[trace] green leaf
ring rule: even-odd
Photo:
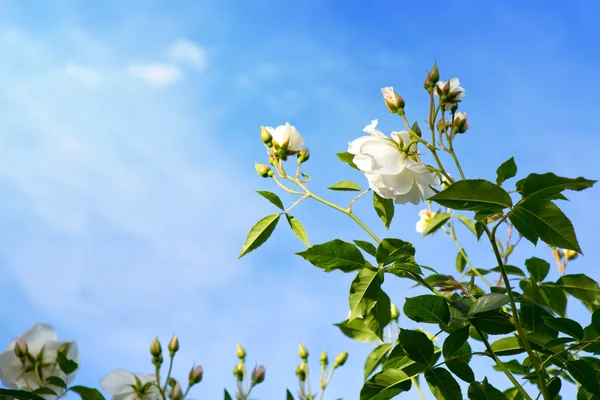
[[[334,325],[338,327],[342,332],[343,334],[352,339],[361,342],[370,342],[377,341],[379,338],[378,334],[368,327],[363,319],[358,318],[351,321],[345,321]]]
[[[572,223],[560,209],[555,204],[548,200],[542,199],[540,200],[528,200],[517,205],[510,214],[509,219],[517,230],[528,240],[534,244],[540,239],[549,245],[572,250],[582,253],[578,243]]]
[[[509,297],[506,295],[498,293],[491,293],[477,299],[469,311],[469,315],[472,315],[498,309],[505,305],[509,303]]]
[[[411,243],[399,239],[387,238],[381,241],[376,250],[376,261],[381,265],[385,265],[396,262],[414,262],[415,249]]]
[[[290,391],[286,389],[286,400],[294,400],[294,398]],[[226,400],[231,400],[231,397],[227,398],[224,399]],[[230,395],[227,393],[226,391],[227,395]]]
[[[483,222],[479,221],[478,220],[475,224],[476,234],[477,240],[479,240],[484,232],[485,232],[485,228],[486,226]]]
[[[328,189],[338,191],[362,191],[361,187],[357,184],[351,181],[347,180],[343,180],[341,181],[336,183],[328,188]]]
[[[385,199],[380,196],[374,192],[373,195],[373,204],[376,212],[379,217],[383,222],[387,230],[393,220],[395,209],[393,200],[389,199]]]
[[[426,236],[432,234],[438,230],[451,218],[451,214],[447,213],[437,213],[429,220],[422,233],[422,236]]]
[[[256,223],[251,229],[238,256],[238,259],[259,247],[266,242],[274,230],[280,218],[280,214],[274,214],[265,217]]]
[[[54,397],[58,397],[58,394],[53,390],[47,387],[41,387],[32,391],[33,394],[40,395],[44,396],[47,395]]]
[[[57,359],[58,365],[61,371],[65,373],[67,375],[69,375],[76,371],[78,367],[78,363],[72,360],[68,359],[64,353],[60,351],[58,352],[57,353]]]
[[[365,380],[374,372],[376,368],[384,362],[387,354],[392,346],[392,343],[385,343],[375,348],[369,355],[366,360],[364,368],[364,378]]]
[[[588,308],[593,309],[596,302],[597,302],[600,295],[600,288],[597,282],[584,274],[567,274],[557,280],[556,285],[574,297],[582,301]]]
[[[513,275],[525,277],[526,276],[522,269],[519,268],[515,266],[509,265],[505,265],[504,267],[507,274],[509,275]],[[498,266],[498,267],[493,268],[489,271],[501,273],[501,268]]]
[[[491,344],[491,347],[498,356],[502,356],[519,354],[525,351],[520,341],[516,336],[513,336],[500,339],[495,342]]]
[[[547,387],[549,398],[553,400],[557,398],[560,392],[562,385],[560,378],[556,377],[554,378],[548,382]]]
[[[451,360],[446,362],[446,367],[455,375],[460,379],[468,383],[472,383],[475,379],[474,372],[466,362],[461,359],[457,359],[455,360]]]
[[[468,396],[469,400],[507,400],[506,396],[496,388],[489,384],[487,378],[484,378],[483,383],[476,382],[472,382],[468,389]]]
[[[475,223],[471,219],[464,215],[460,214],[456,214],[456,216],[472,233],[477,236],[477,232],[475,227]]]
[[[421,322],[441,324],[446,327],[450,319],[450,311],[447,303],[443,298],[436,295],[421,295],[419,296],[410,298],[406,298],[403,308],[404,314],[409,318],[417,322]]]
[[[315,266],[322,269],[326,272],[330,272],[334,270],[340,270],[344,272],[350,272],[359,270],[366,264],[363,256],[359,249],[354,245],[335,238],[334,240],[321,244],[315,245],[301,252],[295,253]]]
[[[45,400],[44,397],[35,394],[27,391],[22,390],[18,390],[6,389],[0,388],[0,396],[7,396],[10,398],[12,398],[24,400]]]
[[[46,378],[46,383],[50,384],[63,389],[66,389],[67,385],[64,380],[57,376],[50,376]]]
[[[388,295],[382,290],[379,290],[379,295],[375,304],[372,309],[368,312],[366,317],[364,318],[365,324],[375,332],[377,332],[379,337],[382,337],[381,333],[384,327],[388,325],[391,321],[391,302]]]
[[[592,319],[591,324],[594,329],[596,332],[600,332],[600,308],[594,311],[592,315]]]
[[[449,334],[445,340],[442,347],[442,352],[445,358],[447,359],[451,357],[467,342],[469,335],[469,325],[464,327],[456,330]]]
[[[590,363],[584,360],[581,359],[577,360],[573,360],[566,363],[567,369],[568,371],[575,380],[581,384],[585,390],[593,394],[600,395],[600,382],[598,378],[596,370],[592,367]]]
[[[280,198],[274,193],[269,191],[264,191],[260,190],[255,192],[265,198],[277,207],[281,209],[281,210],[285,210],[282,202]]]
[[[596,395],[588,392],[582,387],[580,387],[577,393],[577,397],[576,400],[600,400],[600,395]]]
[[[426,371],[424,375],[431,391],[437,400],[462,400],[462,393],[460,387],[448,370],[440,367]]]
[[[359,248],[363,250],[370,255],[374,257],[376,256],[376,247],[371,243],[366,241],[358,240],[354,240],[354,242]]]
[[[535,257],[531,257],[524,262],[532,278],[537,282],[541,282],[545,279],[549,272],[550,264],[546,261],[542,259]]]
[[[434,351],[434,346],[432,342],[425,333],[416,331],[401,329],[398,338],[399,343],[410,359],[417,362],[431,366],[433,361]]]
[[[388,400],[403,392],[409,391],[411,387],[410,377],[406,373],[400,369],[384,369],[384,370],[376,374],[364,383],[360,393],[360,400]]]
[[[82,400],[105,400],[104,396],[96,389],[83,386],[73,386],[69,388],[69,391],[76,393],[80,396]]]
[[[289,224],[297,238],[301,240],[306,246],[310,246],[310,243],[305,229],[301,222],[294,217],[286,213],[286,217]]]
[[[457,210],[468,210],[492,212],[501,212],[504,208],[508,208],[512,207],[512,201],[508,193],[500,187],[486,180],[477,179],[475,180],[463,180],[453,183],[441,192],[428,199],[436,202],[441,205]]]
[[[554,329],[564,333],[577,339],[582,340],[584,335],[582,326],[577,322],[573,320],[566,318],[544,318],[544,323],[548,326]]]
[[[552,173],[546,173],[544,174],[531,174],[523,180],[521,193],[523,198],[534,199],[547,199],[566,190],[571,190],[580,191],[593,186],[596,181],[592,180],[588,180],[582,177],[575,178],[575,179],[560,177]]]
[[[500,166],[497,170],[497,176],[496,182],[499,186],[505,181],[516,176],[517,172],[517,166],[514,160],[514,157],[511,158],[504,162]]]
[[[358,167],[354,164],[353,160],[355,155],[348,152],[339,152],[335,154],[337,155],[337,157],[343,162],[348,164],[353,168],[357,169],[358,171]]]
[[[546,283],[538,286],[538,290],[541,297],[544,301],[547,306],[548,306],[559,315],[563,317],[566,315],[566,311],[567,301],[565,293],[562,288]]]
[[[469,321],[477,328],[486,333],[494,335],[495,334],[507,334],[512,332],[515,330],[515,326],[511,323],[509,318],[506,314],[495,311],[477,313],[476,315],[469,318]]]

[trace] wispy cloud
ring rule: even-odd
[[[167,51],[167,55],[170,60],[176,62],[181,62],[185,64],[188,64],[194,68],[200,70],[206,67],[207,63],[207,51],[197,44],[187,39],[179,39],[172,44]]]
[[[128,71],[131,76],[142,81],[150,86],[157,87],[162,87],[170,85],[182,79],[183,75],[181,71],[178,67],[172,65],[157,63],[143,65],[141,64],[136,64],[128,66]]]

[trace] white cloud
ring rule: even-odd
[[[200,70],[205,68],[207,63],[207,53],[204,49],[192,41],[185,39],[181,39],[174,42],[168,49],[167,54],[170,60],[180,62],[186,63],[196,69]]]
[[[130,65],[128,69],[129,74],[133,77],[141,80],[150,86],[157,87],[162,87],[167,86],[181,80],[183,76],[181,70],[177,67],[172,65],[159,63],[153,63],[142,65],[138,64]]]
[[[101,71],[95,68],[76,64],[68,64],[65,68],[65,74],[70,77],[85,84],[89,86],[97,86],[101,84],[103,77],[103,75]]]

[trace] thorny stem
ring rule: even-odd
[[[538,384],[542,391],[545,400],[550,400],[544,375],[541,368],[540,361],[536,353],[534,353],[526,337],[526,333],[521,325],[517,307],[514,298],[508,275],[506,272],[505,267],[496,242],[496,231],[502,220],[490,231],[489,229],[485,224],[484,227],[500,268],[509,300],[514,320],[515,326],[521,341],[528,355],[534,366],[538,380]]]

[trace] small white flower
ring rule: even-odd
[[[287,121],[285,125],[281,125],[276,128],[270,127],[268,126],[264,128],[271,134],[274,143],[281,147],[287,144],[287,148],[288,152],[292,153],[296,153],[300,151],[304,143],[304,140],[295,127],[294,127]]]
[[[429,171],[426,165],[410,158],[401,150],[401,146],[407,146],[410,142],[410,137],[408,131],[392,132],[391,139],[376,129],[378,121],[374,120],[363,130],[370,136],[362,136],[349,143],[348,152],[354,155],[353,162],[365,175],[369,183],[370,188],[383,198],[392,199],[398,204],[404,204],[408,202],[415,204],[434,195],[433,191],[430,186],[436,186],[436,176]]]
[[[121,369],[111,372],[100,380],[100,385],[103,391],[112,394],[112,400],[157,400],[162,397],[155,384],[147,385],[156,381],[156,376],[151,374],[132,373]]]
[[[431,220],[437,213],[438,212],[431,212],[426,209],[422,209],[424,210],[419,211],[418,216],[419,214],[420,219],[416,224],[416,231],[419,233],[423,234],[424,231],[427,225]]]
[[[57,352],[63,346],[68,345],[67,358],[76,362],[80,361],[76,342],[58,341],[56,333],[52,327],[46,324],[36,324],[19,338],[26,344],[28,353],[40,362],[37,372],[30,360],[26,359],[24,366],[16,356],[14,351],[17,339],[13,340],[4,352],[0,354],[0,376],[2,384],[6,387],[11,389],[34,390],[41,387],[47,387],[59,394],[63,392],[63,389],[44,383],[49,376],[56,376],[68,383],[72,381],[75,375],[75,371],[67,377],[60,369],[57,364]],[[38,375],[42,381],[38,381]]]
[[[458,78],[453,78],[449,80],[449,89],[447,93],[443,93],[448,97],[448,99],[445,104],[445,110],[449,110],[458,104],[457,102],[452,102],[452,100],[460,100],[465,96],[465,92],[464,88],[460,87],[460,82]],[[445,92],[444,88],[445,89],[447,81],[439,81],[437,84],[437,89],[439,90],[433,91],[437,97],[439,91]]]
[[[455,127],[457,133],[464,133],[469,129],[470,125],[469,120],[466,113],[461,111],[459,111],[454,115],[454,119],[452,123],[453,127],[453,132]]]

